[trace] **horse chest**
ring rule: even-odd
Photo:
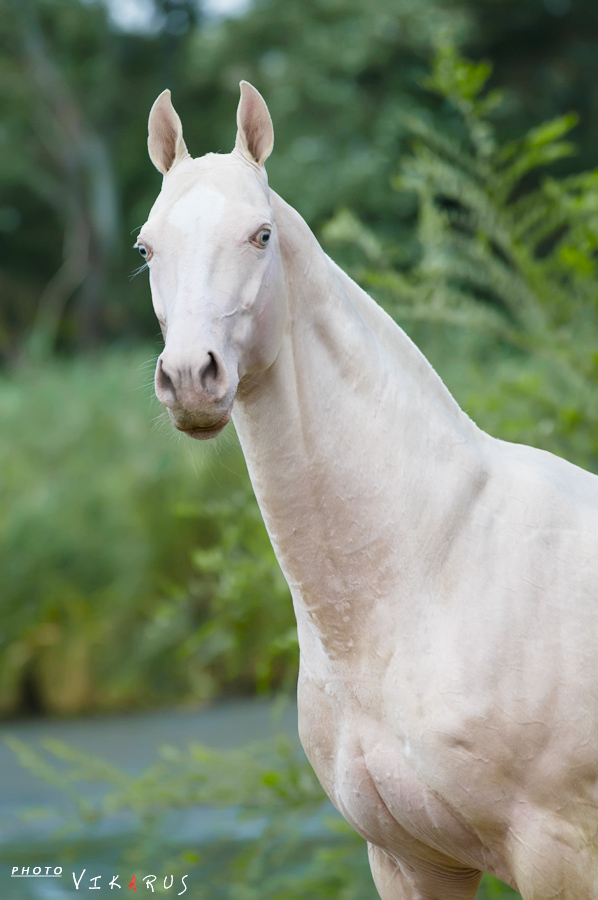
[[[387,727],[368,688],[331,686],[321,687],[303,677],[299,685],[299,732],[306,754],[328,796],[347,821],[367,840],[406,862],[436,864],[451,858],[465,865],[478,867],[487,862],[485,850],[479,838],[442,796],[432,790],[419,773],[408,738],[398,736]]]

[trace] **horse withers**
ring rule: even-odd
[[[152,296],[165,344],[156,368],[155,390],[177,429],[199,440],[217,436],[232,415],[267,529],[293,596],[300,644],[299,729],[304,749],[332,803],[368,842],[372,873],[382,900],[474,900],[484,870],[519,890],[525,900],[598,900],[598,478],[546,452],[490,438],[462,412],[430,365],[395,322],[325,255],[302,218],[269,188],[264,164],[273,147],[273,126],[264,100],[254,88],[242,81],[236,145],[230,154],[190,158],[168,90],[158,97],[149,119],[149,153],[164,177],[162,189],[136,244],[149,266]]]

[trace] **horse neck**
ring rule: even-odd
[[[454,497],[470,493],[479,477],[478,430],[458,406],[422,354],[383,310],[325,255],[299,215],[274,194],[273,202],[288,290],[289,314],[288,325],[277,361],[236,401],[234,419],[254,489],[279,561],[291,588],[298,618],[300,640],[315,640],[331,658],[355,652],[368,610],[396,595],[402,579],[411,583],[435,564],[447,529],[459,514]]]

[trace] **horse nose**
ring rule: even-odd
[[[225,397],[228,387],[228,380],[224,363],[219,355],[214,351],[207,351],[200,363],[179,363],[165,357],[164,352],[158,359],[155,378],[155,388],[157,397],[162,404],[170,408],[194,409],[209,404],[217,403]]]

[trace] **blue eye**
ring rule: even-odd
[[[259,243],[263,246],[265,246],[269,240],[271,234],[269,230],[264,229],[260,232],[259,239]]]
[[[151,259],[153,254],[151,249],[147,247],[144,243],[136,242],[133,246],[133,248],[138,250],[143,259],[147,261]]]

